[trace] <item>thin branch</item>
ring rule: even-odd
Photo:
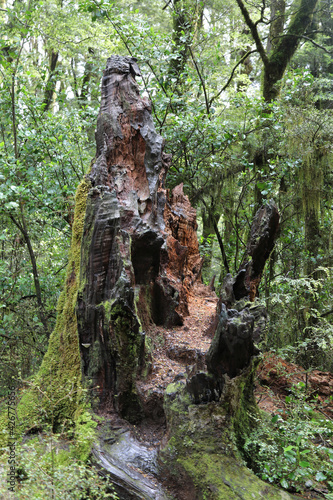
[[[323,46],[314,41],[313,39],[307,36],[303,35],[285,34],[283,35],[278,36],[280,37],[274,37],[276,40],[276,38],[291,37],[295,37],[299,39],[303,39],[310,42],[316,47],[322,50],[328,54],[332,56],[333,52],[328,50]]]
[[[234,76],[234,74],[238,66],[244,62],[250,54],[257,52],[257,49],[253,49],[253,50],[247,52],[236,64],[232,70],[231,74],[227,82],[226,83],[218,93],[214,96],[213,96],[209,102],[209,106],[211,106],[214,100],[218,98],[222,93],[230,84]]]
[[[268,57],[264,48],[258,32],[256,24],[253,22],[248,11],[245,6],[245,5],[242,0],[236,0],[239,7],[243,15],[245,21],[250,30],[258,51],[260,55],[263,62],[264,66],[268,65],[269,61]]]
[[[205,100],[206,109],[208,117],[210,114],[210,102],[208,101],[208,97],[205,84],[201,73],[199,69],[198,65],[194,57],[191,47],[190,46],[188,47],[191,57],[192,61],[195,66],[197,73],[203,88]]]
[[[169,0],[162,9],[163,11],[169,6],[172,1],[173,0]]]
[[[333,313],[333,309],[326,311],[320,314],[321,319],[322,318],[327,316]]]

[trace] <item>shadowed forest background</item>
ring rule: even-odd
[[[173,155],[165,186],[171,189],[183,182],[185,193],[197,211],[200,252],[203,257],[202,280],[218,292],[227,274],[236,274],[243,259],[252,221],[258,209],[273,199],[280,210],[280,225],[275,247],[266,265],[259,289],[259,300],[267,309],[267,325],[259,346],[263,352],[273,352],[307,370],[333,371],[333,195],[332,143],[333,139],[333,24],[331,0],[306,0],[255,2],[239,0],[144,0],[130,3],[87,0],[71,2],[0,0],[0,338],[0,397],[4,398],[13,378],[28,383],[38,371],[55,325],[57,302],[65,278],[74,214],[74,197],[78,184],[91,165],[96,153],[95,130],[99,108],[101,77],[106,59],[113,54],[130,55],[137,59],[142,76],[137,78],[141,93],[151,100],[153,118],[157,132],[165,139],[165,152]],[[326,469],[311,465],[318,482],[327,480],[324,493],[330,500],[333,483],[332,450],[328,444],[332,431],[326,428],[324,441]],[[263,471],[257,463],[252,466],[263,478],[287,488],[292,485],[279,463],[275,474],[266,449],[260,454],[270,465]],[[289,417],[295,421],[301,396],[293,393],[295,403]],[[254,437],[249,444],[249,456],[253,451]],[[291,452],[299,446],[291,442]]]

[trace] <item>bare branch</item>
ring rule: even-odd
[[[205,84],[201,73],[199,69],[198,65],[195,59],[192,51],[190,46],[189,45],[189,50],[192,60],[194,64],[199,78],[203,88],[205,100],[207,115],[210,115],[210,107],[211,103],[208,101],[208,97]]]
[[[243,15],[245,21],[250,30],[258,51],[262,60],[264,65],[267,66],[269,61],[258,32],[256,23],[253,22],[247,9],[244,4],[242,0],[236,0],[239,7]]]
[[[257,49],[253,49],[253,50],[247,52],[236,64],[232,70],[231,74],[227,82],[226,83],[218,93],[214,96],[213,96],[209,102],[210,107],[211,105],[215,99],[217,99],[222,93],[230,84],[233,78],[235,72],[238,66],[244,62],[247,58],[250,55],[257,52]]]

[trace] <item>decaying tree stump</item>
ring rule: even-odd
[[[56,327],[50,338],[49,347],[35,381],[37,389],[25,392],[18,406],[18,417],[32,428],[40,423],[40,394],[47,394],[44,399],[54,428],[66,421],[79,422],[84,404],[81,386],[98,387],[97,408],[113,407],[130,422],[137,422],[142,416],[142,408],[135,382],[145,365],[145,328],[151,321],[158,325],[170,326],[180,324],[188,313],[187,302],[188,294],[196,279],[200,277],[202,262],[198,249],[196,215],[180,185],[170,193],[165,189],[164,182],[170,158],[163,153],[163,139],[155,132],[149,101],[141,97],[134,77],[140,74],[135,58],[113,56],[108,60],[102,83],[102,96],[96,135],[96,161],[77,189],[71,248],[65,286],[59,300]],[[215,338],[207,356],[208,371],[197,372],[187,380],[175,380],[165,391],[165,413],[167,421],[167,432],[159,455],[162,469],[160,478],[171,476],[177,485],[176,500],[223,499],[291,499],[289,495],[262,482],[243,465],[239,450],[257,415],[253,386],[257,358],[252,336],[256,318],[252,310],[239,306],[241,297],[254,298],[265,262],[273,244],[278,218],[276,208],[271,204],[271,215],[264,211],[259,214],[252,231],[247,256],[236,278],[228,277],[223,291]]]
[[[275,241],[279,225],[279,213],[276,205],[272,199],[268,204],[262,206],[257,212],[252,223],[249,240],[247,246],[245,256],[233,284],[233,291],[235,300],[239,300],[247,296],[253,302],[258,293],[258,289],[261,279],[265,264],[274,246]]]
[[[87,200],[81,250],[80,285],[77,303],[78,330],[84,377],[94,386],[99,386],[100,405],[113,400],[119,413],[131,421],[140,420],[141,408],[134,381],[145,363],[145,335],[143,329],[148,320],[152,320],[155,324],[169,326],[181,324],[184,316],[188,314],[187,301],[188,291],[200,274],[202,260],[198,251],[196,213],[183,193],[182,184],[169,193],[164,186],[165,176],[171,158],[163,153],[163,139],[155,132],[149,100],[141,97],[134,77],[140,74],[135,58],[111,56],[103,75],[101,105],[97,122],[96,141],[96,161],[87,177],[90,187]]]
[[[250,234],[245,256],[236,276],[227,275],[223,283],[219,305],[219,313],[216,323],[216,332],[206,358],[208,372],[220,378],[225,374],[232,378],[239,374],[241,370],[250,365],[252,356],[259,354],[254,342],[260,338],[260,326],[265,324],[266,314],[265,307],[252,305],[257,294],[265,264],[274,246],[276,236],[279,225],[279,213],[273,199],[267,205],[263,205],[257,212],[252,223]]]

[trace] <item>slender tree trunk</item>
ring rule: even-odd
[[[204,248],[204,260],[203,269],[204,273],[208,273],[211,266],[212,257],[213,251],[213,240],[215,232],[211,218],[208,211],[202,206],[201,213],[203,226],[202,237],[202,245]]]
[[[263,95],[266,102],[270,102],[278,96],[280,88],[278,84],[282,78],[289,62],[295,53],[301,39],[312,20],[312,16],[318,2],[318,0],[302,0],[299,6],[295,1],[292,6],[295,12],[286,33],[279,36],[278,41],[270,47],[273,50],[268,54],[264,47],[257,28],[258,23],[252,20],[243,0],[236,0],[246,23],[249,28],[264,66],[263,85]],[[275,31],[281,29],[281,21],[276,20],[276,24],[272,23],[271,36]]]
[[[50,61],[49,76],[48,81],[47,81],[44,93],[44,111],[48,111],[52,103],[55,90],[56,82],[56,66],[58,61],[59,53],[60,52],[54,52],[52,48],[50,57]]]
[[[12,221],[20,231],[23,237],[29,253],[30,259],[34,281],[35,288],[38,307],[38,315],[41,322],[43,324],[46,335],[49,336],[50,334],[48,322],[47,318],[45,314],[43,301],[36,258],[35,253],[33,249],[30,237],[27,228],[24,214],[22,205],[21,207],[21,219],[20,221],[11,214],[9,216]]]
[[[316,256],[318,255],[318,251],[320,243],[320,239],[319,218],[318,212],[315,208],[311,207],[306,210],[305,217],[305,241],[306,247],[308,254],[308,258],[306,264],[306,271],[309,276],[313,273],[316,267]]]
[[[173,4],[173,39],[174,47],[173,52],[176,57],[171,60],[169,68],[169,80],[176,78],[178,84],[178,81],[185,68],[186,63],[192,43],[202,24],[202,18],[204,6],[204,2],[200,2],[196,0],[175,0]]]

